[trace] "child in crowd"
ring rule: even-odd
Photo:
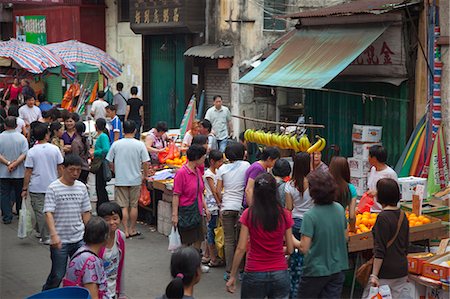
[[[278,159],[275,163],[275,164],[272,170],[272,173],[275,177],[277,184],[278,195],[278,199],[280,203],[284,208],[285,206],[285,188],[286,182],[288,182],[289,181],[292,169],[290,163],[285,159]]]
[[[105,247],[102,248],[99,253],[99,257],[103,259],[103,263],[107,280],[107,292],[108,298],[125,298],[124,291],[124,277],[122,276],[124,267],[125,247],[125,233],[119,229],[122,219],[122,208],[115,202],[106,202],[101,204],[98,210],[98,216],[102,217],[109,225],[109,237]]]
[[[80,286],[89,290],[92,299],[106,299],[107,285],[105,273],[102,260],[98,255],[102,247],[105,246],[109,233],[109,227],[105,220],[99,217],[92,217],[86,225],[83,239],[86,244],[80,247],[73,256],[70,261],[66,272],[66,276],[63,280],[63,286]]]
[[[215,267],[220,266],[224,263],[218,259],[215,244],[215,235],[214,230],[217,226],[217,223],[219,216],[220,195],[221,191],[217,189],[217,170],[223,163],[223,153],[217,150],[212,150],[209,154],[209,159],[210,167],[206,171],[203,177],[206,191],[206,203],[211,214],[211,218],[207,226],[207,243],[208,247],[202,261],[204,263],[208,263],[208,267]]]
[[[194,285],[200,281],[202,271],[200,267],[201,263],[201,259],[198,250],[192,247],[184,247],[172,254],[170,269],[171,275],[173,279],[166,288],[165,294],[157,299],[193,299]]]

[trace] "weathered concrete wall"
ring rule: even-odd
[[[124,85],[124,91],[128,92],[132,86],[139,86],[139,93],[142,94],[142,36],[135,34],[131,31],[129,22],[118,22],[118,12],[117,1],[111,0],[106,0],[106,48],[108,53],[123,64],[123,72],[121,76],[111,81],[115,92],[115,82],[122,82]]]
[[[447,148],[450,153],[450,60],[449,45],[443,45],[441,49],[443,65],[441,87],[442,109],[443,124],[445,128]],[[440,26],[441,36],[450,36],[450,18],[449,14],[450,10],[450,5],[449,1],[440,1]]]

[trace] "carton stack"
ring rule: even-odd
[[[157,223],[157,230],[158,232],[167,236],[170,234],[172,226],[172,204],[168,202],[161,200],[158,201]]]
[[[352,132],[353,150],[353,157],[348,158],[351,175],[351,182],[356,188],[358,196],[362,196],[367,190],[367,178],[371,167],[368,161],[369,153],[369,148],[374,145],[381,145],[382,126],[370,126],[354,124]]]

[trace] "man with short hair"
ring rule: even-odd
[[[49,138],[48,124],[36,123],[33,129],[33,134],[37,142],[28,152],[25,162],[25,173],[22,192],[22,197],[26,197],[29,193],[36,220],[36,230],[41,237],[41,242],[47,245],[50,241],[47,227],[45,222],[44,209],[44,205],[46,192],[50,184],[57,179],[60,171],[60,166],[63,162],[63,158],[61,152],[58,147],[48,142]]]
[[[0,194],[2,218],[4,224],[10,224],[13,218],[12,211],[12,203],[16,202],[16,211],[19,212],[22,201],[21,192],[25,170],[23,162],[25,160],[28,149],[28,143],[25,137],[20,133],[15,130],[17,125],[15,116],[10,116],[5,119],[5,131],[0,134]]]
[[[98,94],[98,99],[94,101],[92,105],[90,114],[96,120],[100,118],[102,118],[106,119],[106,108],[109,104],[103,99],[105,95],[105,92],[101,91],[99,91]]]
[[[82,164],[81,157],[70,154],[65,156],[63,164],[61,177],[50,184],[46,193],[44,209],[46,220],[51,236],[50,249],[52,264],[51,271],[42,290],[58,288],[65,274],[68,259],[83,245],[84,228],[91,216],[91,206],[88,192],[86,186],[81,182],[77,180],[80,176]]]
[[[22,94],[24,97],[25,98],[28,96],[30,96],[36,99],[36,94],[34,90],[30,85],[30,82],[26,79],[22,79],[21,82],[22,90]]]
[[[131,98],[128,100],[126,112],[125,119],[133,121],[136,125],[136,129],[135,138],[139,140],[140,138],[140,132],[144,119],[144,106],[143,101],[139,98],[137,96],[138,92],[138,88],[136,86],[132,86],[130,90],[131,94]]]
[[[124,86],[122,82],[118,82],[116,85],[117,93],[114,95],[113,100],[113,104],[116,108],[116,111],[119,118],[122,123],[124,122],[125,118],[126,110],[128,103],[128,96],[124,91],[123,93],[123,88]]]
[[[19,117],[24,120],[27,127],[28,129],[30,125],[33,121],[38,121],[42,116],[41,110],[36,106],[35,105],[35,99],[33,96],[29,95],[25,95],[25,105],[21,106],[19,109]]]
[[[212,125],[210,121],[206,119],[204,119],[200,121],[200,134],[203,135],[208,136],[208,152],[210,152],[212,150],[218,150],[218,145],[217,140],[215,136],[212,132]]]
[[[212,125],[212,129],[217,139],[219,150],[224,153],[228,140],[229,136],[233,136],[233,131],[230,111],[227,107],[222,105],[222,98],[219,94],[213,97],[214,102],[214,106],[208,109],[205,115],[205,119],[209,120]]]
[[[140,196],[140,191],[141,185],[145,180],[148,175],[148,165],[147,163],[150,159],[149,155],[144,143],[135,139],[136,124],[132,121],[125,121],[123,125],[125,137],[113,143],[106,158],[111,163],[111,167],[115,173],[115,199],[122,209],[123,215],[122,221],[126,238],[141,235],[136,229],[136,224],[138,213],[138,200]],[[130,225],[128,225],[128,219],[130,219]],[[143,167],[143,175],[141,170]]]
[[[108,123],[108,127],[110,143],[112,144],[113,142],[123,138],[122,131],[122,123],[118,116],[117,114],[116,116],[116,108],[114,105],[110,105],[106,107],[106,111],[107,117],[111,119]]]

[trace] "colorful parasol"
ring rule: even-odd
[[[77,69],[85,64],[94,66],[109,79],[120,76],[122,72],[121,68],[121,64],[104,51],[91,45],[74,40],[70,40],[64,42],[54,43],[46,45],[45,47],[57,55],[69,62],[75,65]]]
[[[21,68],[33,74],[40,74],[51,68],[62,67],[61,71],[64,76],[70,78],[74,78],[74,66],[48,49],[43,46],[38,45],[16,40],[15,38],[8,41],[0,41],[0,51],[1,65],[4,66],[16,68]]]
[[[186,132],[190,130],[195,119],[196,111],[196,100],[195,95],[192,95],[192,96],[189,103],[187,107],[181,123],[180,126],[180,138],[183,139]]]

